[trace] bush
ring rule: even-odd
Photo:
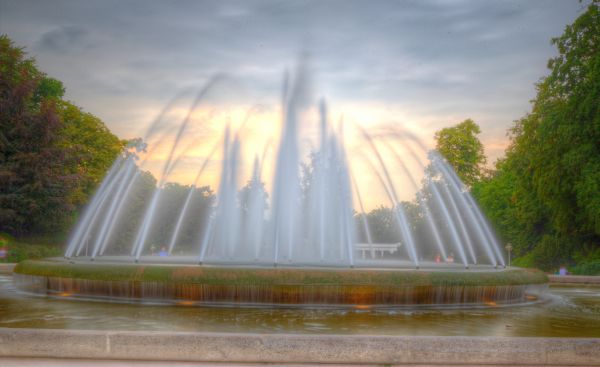
[[[63,254],[62,247],[63,246],[50,244],[53,240],[49,238],[40,240],[34,243],[24,242],[17,240],[13,237],[4,233],[0,233],[0,247],[6,248],[8,252],[6,259],[0,259],[0,261],[14,263],[29,259],[38,259],[59,256]],[[43,244],[39,244],[40,241]]]
[[[531,253],[531,252],[523,256],[516,258],[512,261],[511,265],[524,268],[537,268],[534,255],[535,254]]]
[[[13,244],[8,250],[7,262],[14,263],[29,259],[39,259],[43,258],[61,256],[63,252],[61,248],[45,245],[19,244]]]
[[[600,261],[595,261],[597,262],[593,262],[581,264],[576,266],[571,269],[571,273],[577,275],[600,275]]]

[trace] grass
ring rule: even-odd
[[[327,285],[365,285],[388,286],[473,286],[537,284],[548,282],[547,276],[540,271],[532,269],[517,269],[489,272],[430,272],[423,270],[380,271],[356,269],[324,269],[246,268],[187,266],[169,266],[134,264],[72,264],[61,261],[39,260],[27,260],[18,264],[15,269],[15,273],[53,277],[114,281],[133,281],[166,282],[219,285]]]

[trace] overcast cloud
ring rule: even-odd
[[[535,95],[534,83],[546,73],[546,60],[555,54],[550,39],[561,34],[565,26],[573,21],[586,6],[575,0],[481,1],[117,1],[50,1],[0,0],[0,30],[37,59],[40,69],[64,82],[69,99],[103,119],[111,130],[123,138],[135,137],[148,122],[151,113],[164,105],[168,99],[186,87],[202,85],[214,72],[225,71],[237,77],[242,93],[231,93],[230,103],[250,97],[258,102],[277,103],[283,70],[293,64],[301,49],[309,50],[314,71],[316,93],[323,95],[335,106],[372,105],[390,111],[401,111],[404,118],[419,122],[427,134],[471,116],[482,128],[486,152],[492,161],[501,154],[506,144],[506,129],[528,110],[529,102]]]

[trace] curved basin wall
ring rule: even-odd
[[[404,286],[349,284],[287,284],[265,285],[233,284],[206,284],[152,281],[120,281],[80,279],[21,274],[14,274],[14,282],[18,289],[33,293],[68,298],[87,298],[135,302],[212,305],[274,305],[339,306],[372,307],[457,305],[497,305],[523,303],[537,299],[547,289],[547,284],[492,285],[408,285]]]

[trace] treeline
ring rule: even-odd
[[[552,40],[559,54],[548,62],[549,74],[537,84],[537,96],[532,102],[531,112],[514,123],[509,132],[510,144],[506,151],[505,157],[496,162],[494,171],[472,185],[472,191],[505,242],[511,243],[518,258],[517,264],[551,270],[560,265],[577,265],[575,272],[600,272],[600,22],[599,1],[593,1],[576,21],[567,27],[561,36]]]
[[[190,194],[190,190],[193,190],[176,238],[174,254],[196,254],[208,221],[215,196],[209,186],[194,188],[176,183],[168,183],[161,187],[156,211],[148,234],[144,253],[157,253],[164,247],[168,249],[185,203]],[[104,239],[100,232],[106,234],[105,255],[122,255],[130,253],[157,187],[155,178],[148,172],[143,172],[136,181],[117,214],[116,220],[106,213],[109,204],[97,215],[101,220],[96,221],[83,241],[79,255],[91,255],[95,246],[99,246]]]
[[[0,231],[19,237],[65,233],[75,220],[80,206],[85,203],[125,144],[107,129],[102,121],[63,98],[65,90],[61,82],[49,77],[38,69],[33,59],[27,58],[23,50],[15,46],[6,35],[0,35]]]
[[[438,257],[450,256],[458,261],[463,261],[460,255],[461,250],[457,248],[457,240],[463,246],[466,262],[484,264],[495,263],[496,259],[491,259],[487,244],[481,237],[480,224],[469,216],[470,205],[461,204],[462,188],[457,186],[439,168],[438,164],[431,163],[425,169],[425,176],[413,200],[399,202],[396,207],[380,206],[367,213],[355,213],[355,225],[358,243],[368,243],[369,240],[375,244],[399,243],[403,249],[391,257],[406,257],[407,245],[400,226],[398,213],[402,212],[416,248],[418,258],[422,261],[432,261]],[[449,135],[461,152],[469,152],[469,143],[475,143],[475,148],[481,144],[474,131],[464,132],[463,126],[474,127],[479,131],[477,125],[470,119],[458,125],[441,131]],[[484,160],[483,150],[475,150],[463,156],[465,163]],[[479,164],[465,164],[461,172],[463,183],[468,182],[468,178],[465,173],[470,172],[479,174]],[[438,149],[447,144],[438,137]]]

